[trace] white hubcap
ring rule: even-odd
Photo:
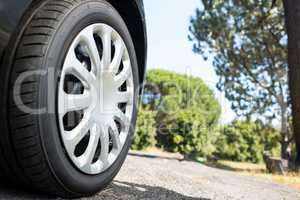
[[[77,168],[83,172],[89,174],[99,174],[111,166],[117,158],[122,150],[128,136],[132,117],[134,96],[134,88],[131,64],[128,52],[125,43],[119,34],[110,26],[103,24],[94,24],[87,27],[80,32],[73,41],[68,51],[63,65],[61,79],[59,84],[58,101],[58,106],[60,129],[63,142],[68,155]]]

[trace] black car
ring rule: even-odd
[[[128,152],[137,116],[137,107],[144,79],[146,55],[146,34],[143,4],[142,0],[0,0],[0,44],[1,66],[0,102],[1,106],[0,119],[1,132],[0,147],[0,166],[1,180],[7,180],[27,188],[62,197],[72,198],[86,196],[94,194],[108,185],[116,175],[120,169]]]

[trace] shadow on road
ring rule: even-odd
[[[89,198],[84,198],[84,200],[138,200],[142,199],[153,200],[210,200],[205,198],[199,198],[189,197],[176,192],[161,187],[157,187],[139,184],[130,183],[124,182],[114,181],[108,188],[97,195]],[[34,194],[34,192],[31,193],[11,186],[6,186],[0,183],[0,200],[4,199],[23,200],[33,200],[31,199],[40,200],[53,200],[58,198],[53,198],[42,195]]]
[[[8,185],[1,183],[0,184],[0,200],[8,199],[17,200],[29,200],[34,199],[39,200],[37,199],[49,200],[54,199],[44,195],[38,194],[37,193],[37,192],[30,191],[26,191],[17,187],[13,186],[9,184]]]
[[[210,199],[202,198],[198,198],[186,196],[174,191],[161,187],[150,186],[141,184],[136,184],[132,183],[115,181],[110,187],[107,191],[113,195],[114,195],[114,199],[113,197],[112,200],[116,199],[125,200],[138,200],[142,199],[153,200],[208,200]],[[102,200],[106,200],[105,198]]]
[[[242,167],[235,166],[237,167],[232,167],[228,165],[215,161],[214,162],[210,161],[212,162],[206,162],[205,164],[206,166],[214,168],[228,171],[239,172],[249,172],[253,174],[266,173],[266,170],[262,168],[255,168],[240,166]]]
[[[170,157],[164,156],[154,155],[146,153],[138,153],[130,152],[128,155],[136,157],[140,157],[149,158],[158,159],[156,158],[160,159],[173,160],[179,161],[183,161],[183,159],[175,157]]]

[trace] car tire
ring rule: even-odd
[[[116,10],[107,2],[103,0],[54,0],[50,1],[39,1],[28,11],[11,44],[10,55],[7,59],[7,67],[1,70],[1,79],[3,83],[0,87],[2,93],[0,101],[2,107],[1,114],[0,168],[9,180],[28,189],[66,198],[80,197],[92,195],[104,188],[110,183],[119,171],[129,150],[137,116],[136,104],[138,97],[138,88],[139,82],[137,60],[133,43],[126,25]],[[85,116],[93,116],[92,121],[85,136],[75,143],[68,143],[68,134],[78,126],[83,121]],[[86,81],[82,74],[78,73],[77,65],[72,66],[74,71],[63,74],[69,53],[73,51],[73,46],[76,57],[76,64],[81,63],[80,67],[84,66],[87,73],[93,74],[93,82]],[[99,32],[92,33],[98,52],[102,69],[99,69],[100,63],[95,61],[98,56],[91,55],[90,40],[85,43],[83,39],[78,42],[76,48],[72,45],[76,39],[85,37],[80,35],[85,30],[91,30],[87,27],[92,27]],[[122,42],[124,50],[118,68],[106,73],[109,75],[94,75],[94,72],[99,74],[105,71],[105,58],[110,58],[109,67],[117,54],[117,41]],[[78,110],[71,116],[66,117],[66,113],[79,103],[70,97],[74,94],[79,95],[88,94],[89,96],[80,111]],[[120,86],[120,80],[117,85],[113,82],[126,68],[127,72],[125,83]],[[121,115],[119,123],[115,117],[116,113],[107,114],[99,108],[106,105],[114,111]],[[61,111],[61,88],[67,95],[65,112]],[[103,38],[109,28],[112,37],[110,48],[106,46]],[[119,92],[127,92],[126,101],[118,99]],[[102,162],[102,153],[103,149],[109,150],[108,155],[103,156],[104,161]],[[123,134],[122,144],[115,144],[117,139]],[[106,125],[112,122],[113,118],[115,129]],[[127,125],[121,118],[126,115]],[[75,105],[68,105],[70,99]],[[69,126],[69,121],[73,122],[73,127]],[[110,49],[109,53],[105,53],[106,48]],[[72,86],[66,86],[70,81]],[[105,140],[102,146],[101,139]],[[109,92],[112,87],[114,92]],[[93,158],[91,152],[95,152]]]

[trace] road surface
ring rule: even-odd
[[[180,161],[176,159],[156,156],[140,153],[132,153],[127,159],[120,173],[112,184],[104,191],[93,197],[82,200],[228,200],[289,200],[300,200],[300,191],[296,190],[284,185],[275,184],[270,180],[254,177],[249,177],[237,174],[238,173],[208,167],[197,163],[185,161]],[[51,199],[46,197],[31,194],[11,188],[0,186],[0,199],[13,199],[17,200],[42,199]]]

